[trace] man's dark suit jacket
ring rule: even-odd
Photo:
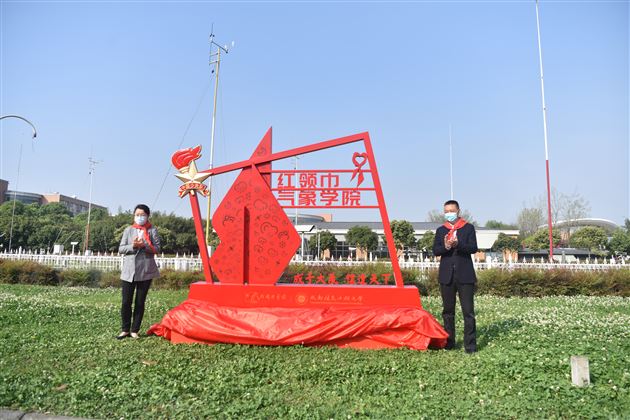
[[[447,250],[444,243],[444,237],[450,231],[444,225],[440,226],[436,232],[433,248],[433,252],[435,256],[440,256],[439,277],[439,283],[444,284],[450,284],[454,276],[460,284],[472,284],[476,283],[476,276],[471,256],[478,251],[476,237],[475,229],[472,224],[468,223],[461,228],[457,230],[457,236],[458,242],[456,247]]]

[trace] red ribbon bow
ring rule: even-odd
[[[357,187],[359,187],[364,180],[363,172],[361,168],[367,161],[367,153],[361,153],[355,152],[352,157],[352,161],[356,168],[353,173],[351,178],[351,182],[358,174],[358,180]]]

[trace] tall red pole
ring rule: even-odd
[[[553,236],[552,231],[553,227],[552,225],[551,196],[549,162],[548,149],[546,108],[544,86],[543,66],[542,57],[542,52],[540,34],[540,25],[538,4],[538,0],[535,2],[536,10],[537,32],[539,58],[542,101],[543,121],[545,150],[547,195],[548,224],[549,246],[549,261],[553,263]]]

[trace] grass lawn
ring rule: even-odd
[[[483,295],[476,298],[479,353],[467,356],[461,347],[462,318],[458,312],[459,344],[457,350],[420,352],[405,350],[360,351],[348,349],[295,347],[279,348],[226,345],[174,345],[159,337],[117,341],[113,337],[118,333],[120,290],[9,285],[0,285],[0,407],[96,418],[206,418],[210,417],[269,418],[287,417],[330,418],[368,417],[383,418],[517,418],[630,418],[630,298],[595,297],[501,298]],[[166,311],[186,298],[187,291],[150,291],[143,329],[160,320]],[[592,385],[583,389],[571,386],[569,358],[572,354],[589,356]],[[435,297],[422,299],[425,307],[439,319],[440,299]]]

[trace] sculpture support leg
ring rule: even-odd
[[[190,199],[198,244],[205,278],[206,282],[212,283],[213,281],[207,245],[205,238],[197,194],[192,190],[189,195]]]

